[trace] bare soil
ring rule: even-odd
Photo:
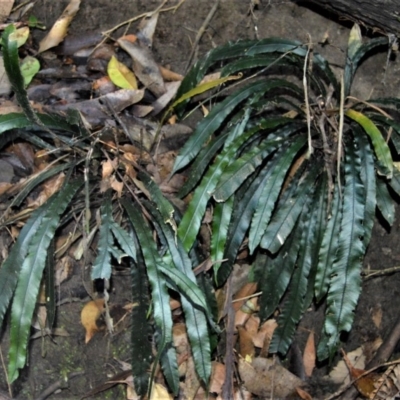
[[[71,380],[67,389],[50,394],[49,399],[78,399],[86,392],[120,370],[116,359],[128,362],[131,358],[129,321],[125,321],[113,337],[99,333],[86,346],[84,342],[85,335],[79,316],[87,294],[83,285],[85,274],[77,268],[76,275],[61,288],[61,298],[67,301],[58,308],[57,326],[65,328],[70,336],[49,338],[48,336],[31,341],[29,364],[22,373],[19,381],[14,387],[14,396],[19,399],[38,399],[40,394],[53,383],[74,372],[83,372]],[[213,47],[232,41],[247,38],[284,37],[306,42],[310,40],[314,43],[314,49],[336,64],[338,73],[343,62],[350,24],[331,15],[318,13],[301,5],[286,1],[261,0],[259,6],[250,12],[251,0],[221,0],[217,11],[201,40],[195,56],[200,57]],[[386,338],[398,316],[398,301],[400,289],[400,274],[395,272],[364,280],[363,292],[356,311],[354,327],[346,341],[347,352],[378,337]],[[175,13],[165,12],[160,15],[153,46],[157,62],[177,72],[184,73],[196,34],[213,5],[215,0],[186,0]],[[153,10],[161,4],[160,0],[84,0],[70,28],[70,33],[84,35],[94,32],[102,32],[128,19]],[[378,54],[365,61],[356,76],[354,95],[363,98],[399,95],[400,65],[395,59],[390,62],[385,74],[387,54]],[[373,270],[387,269],[400,265],[400,226],[397,217],[392,228],[376,224],[364,266]],[[38,0],[31,12],[49,28],[68,4],[68,0]],[[122,303],[130,298],[129,278],[121,276],[113,280],[113,298]],[[321,326],[322,310],[310,310],[301,324],[303,328],[315,330],[318,334]],[[110,399],[125,398],[122,385],[93,397],[97,399]],[[111,35],[116,38],[126,30],[135,33],[136,21],[130,26],[125,26]],[[373,323],[372,316],[380,308],[382,312],[382,322],[378,327]],[[299,330],[297,339],[299,346],[303,349],[307,331]],[[0,366],[0,390],[7,392],[4,370]],[[37,41],[43,36],[44,32],[36,31],[35,36]],[[168,4],[174,5],[178,1],[171,0]],[[363,32],[371,37],[373,32]],[[327,369],[321,369],[321,374],[325,374]],[[2,347],[3,353],[6,348],[6,342]]]

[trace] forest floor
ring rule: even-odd
[[[120,371],[120,365],[116,360],[130,362],[130,333],[126,325],[112,337],[101,332],[95,335],[89,343],[85,345],[85,332],[80,321],[80,311],[88,296],[83,275],[76,266],[76,275],[65,281],[59,288],[60,299],[65,301],[58,307],[57,325],[64,328],[68,336],[40,337],[30,342],[29,363],[12,389],[16,399],[39,399],[42,392],[63,376],[79,371],[79,375],[72,377],[67,388],[49,393],[48,399],[78,399],[90,389],[103,382]],[[213,18],[208,24],[193,54],[194,60],[200,58],[209,50],[230,41],[272,37],[281,37],[307,42],[311,39],[315,50],[332,62],[338,72],[344,63],[345,51],[352,24],[329,15],[320,10],[314,10],[293,2],[277,0],[221,0]],[[400,290],[400,225],[397,217],[392,227],[380,223],[379,214],[364,263],[365,274],[362,293],[355,314],[353,329],[345,339],[345,348],[347,352],[369,345],[388,336],[398,317],[398,298]],[[214,0],[186,0],[175,12],[169,11],[160,13],[154,37],[152,50],[157,63],[177,73],[184,74],[191,54],[196,35],[214,4]],[[84,0],[69,29],[69,35],[76,35],[83,38],[95,33],[105,32],[125,21],[157,8],[162,3],[158,0],[113,0]],[[400,65],[397,59],[391,60],[386,69],[387,53],[379,53],[365,60],[355,76],[354,95],[363,98],[399,95]],[[68,1],[37,0],[30,13],[49,28],[60,15]],[[316,340],[323,321],[323,310],[309,309],[304,317],[296,335],[296,343],[302,353],[310,331],[316,332]],[[319,379],[312,390],[315,399],[325,398],[338,388],[322,383],[321,379],[329,373],[329,366],[317,364],[314,379]],[[121,304],[128,302],[131,296],[130,282],[123,276],[115,276],[113,282],[115,301]],[[124,399],[126,386],[122,384],[91,397],[97,399]],[[140,19],[110,33],[111,37],[117,38],[123,34],[136,32]],[[4,371],[0,366],[0,391],[8,392]],[[34,31],[34,47],[47,32]],[[373,33],[366,31],[364,35],[372,37]],[[369,276],[375,270],[383,273]],[[3,353],[7,347],[5,341],[2,346]],[[178,3],[172,0],[165,6]],[[195,125],[195,119],[188,124]]]

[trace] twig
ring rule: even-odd
[[[224,383],[222,387],[222,398],[228,399],[232,398],[233,392],[233,375],[234,355],[233,351],[234,345],[234,330],[235,316],[232,304],[232,276],[230,276],[227,283],[227,291],[225,303],[224,312],[226,316],[226,347],[225,358],[226,372],[225,379]]]
[[[6,368],[1,347],[0,348],[0,353],[1,363],[3,368],[7,383],[9,394],[11,398],[13,397],[12,393],[12,389],[10,384],[9,381],[7,370],[7,368]]]
[[[202,25],[198,31],[192,46],[192,49],[187,62],[185,69],[185,75],[191,65],[193,57],[195,53],[201,38],[219,6],[220,0],[216,0],[208,15],[207,16]]]
[[[338,139],[337,162],[337,179],[339,191],[339,194],[341,194],[341,188],[340,169],[342,153],[343,128],[344,124],[344,107],[345,95],[344,80],[344,76],[342,73],[341,78],[341,91],[340,96],[339,119],[339,134]]]
[[[118,29],[124,26],[124,25],[131,24],[131,23],[143,18],[148,18],[154,15],[155,13],[160,12],[174,11],[174,12],[182,5],[185,0],[181,0],[177,5],[171,7],[163,8],[165,9],[161,8],[168,2],[168,0],[164,0],[162,4],[153,11],[143,13],[130,19],[120,23],[112,28],[106,31],[102,32],[103,35],[107,37],[113,32]]]
[[[369,273],[365,273],[363,274],[364,279],[368,279],[370,278],[379,276],[393,273],[398,272],[400,271],[400,266],[396,266],[398,267],[394,267],[381,270],[374,270],[373,272]]]
[[[39,396],[34,399],[36,400],[44,400],[56,391],[60,389],[69,388],[68,381],[76,377],[85,374],[83,373],[85,372],[81,371],[79,372],[74,372],[70,374],[65,378],[60,379],[53,383],[42,392]]]
[[[308,141],[308,151],[307,158],[309,158],[313,152],[311,133],[311,116],[309,100],[308,95],[308,89],[307,76],[309,60],[309,56],[312,49],[311,37],[309,34],[309,41],[307,50],[304,62],[303,75],[303,85],[305,101],[306,117],[307,121]]]
[[[378,369],[383,367],[387,367],[393,365],[400,364],[400,359],[390,362],[384,363],[376,366],[366,371],[362,374],[356,378],[351,381],[340,389],[331,395],[325,398],[324,400],[332,400],[338,397],[342,394],[348,389],[356,382],[360,379],[368,375]],[[346,397],[346,399],[351,399],[348,397]]]

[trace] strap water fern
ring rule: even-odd
[[[214,261],[226,260],[213,266],[216,285],[222,285],[230,274],[240,248],[247,236],[249,251],[255,255],[255,271],[261,292],[260,316],[264,319],[269,318],[279,305],[281,310],[270,351],[284,354],[289,348],[297,323],[312,301],[326,302],[326,316],[319,351],[320,359],[332,356],[340,343],[340,334],[351,329],[355,308],[360,293],[362,260],[370,239],[377,205],[389,223],[393,223],[393,201],[387,187],[400,188],[398,174],[393,168],[392,151],[399,149],[400,124],[383,110],[397,107],[398,99],[380,99],[367,103],[348,98],[341,102],[341,85],[325,59],[317,53],[310,54],[310,69],[304,67],[309,48],[301,43],[287,40],[270,38],[262,40],[237,42],[214,49],[194,66],[182,83],[178,97],[193,89],[210,69],[222,64],[221,76],[242,72],[244,82],[226,90],[230,83],[212,96],[213,105],[211,111],[200,123],[177,157],[173,172],[190,167],[189,177],[181,193],[185,195],[193,190],[193,196],[178,228],[178,236],[188,252],[196,242],[204,214],[207,208],[214,209],[211,256]],[[346,60],[343,93],[348,97],[356,68],[367,53],[385,44],[384,39],[375,39],[364,44],[356,41],[361,39],[353,34]],[[182,116],[191,105],[187,101],[178,105],[177,112]],[[308,135],[310,131],[312,152],[308,152]],[[307,112],[311,118],[311,124],[307,125]],[[298,76],[305,76],[304,81],[296,80]],[[386,136],[389,129],[393,130],[392,136]],[[344,122],[342,127],[339,122],[342,117]]]

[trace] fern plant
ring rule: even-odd
[[[197,86],[207,72],[221,66],[221,77],[242,73],[243,79],[214,94],[211,111],[199,124],[177,157],[173,173],[190,166],[188,178],[180,193],[182,197],[193,192],[188,208],[178,227],[178,234],[187,252],[195,245],[205,211],[212,205],[213,211],[211,258],[215,263],[213,269],[216,286],[222,285],[230,274],[240,248],[247,239],[249,252],[254,258],[254,270],[262,293],[259,315],[266,320],[280,307],[278,322],[270,347],[270,352],[286,354],[297,324],[313,300],[317,303],[326,302],[326,315],[318,351],[320,360],[333,354],[339,345],[341,333],[351,330],[356,305],[360,294],[362,261],[369,243],[377,207],[388,223],[392,224],[394,216],[394,202],[391,195],[392,191],[400,194],[399,173],[393,166],[393,157],[398,157],[400,124],[390,113],[399,103],[397,99],[358,100],[350,96],[354,75],[362,59],[373,49],[380,47],[387,49],[387,38],[375,38],[363,44],[356,25],[353,29],[347,52],[343,75],[338,80],[325,59],[300,42],[272,38],[231,43],[211,51],[193,67],[182,83],[177,96],[182,96]],[[183,116],[188,105],[187,100],[175,108]]]
[[[5,321],[6,311],[11,307],[10,342],[8,365],[8,376],[10,383],[15,381],[26,362],[29,335],[36,302],[42,280],[46,277],[47,324],[50,331],[55,318],[54,269],[54,241],[61,227],[74,222],[74,215],[85,215],[81,229],[88,239],[96,231],[98,239],[97,255],[92,267],[91,279],[110,280],[113,262],[128,258],[132,274],[133,319],[132,338],[132,367],[136,392],[141,396],[151,389],[149,370],[154,372],[159,360],[171,391],[177,395],[179,388],[179,378],[176,354],[172,342],[172,314],[169,306],[171,293],[179,293],[196,370],[200,379],[207,384],[211,373],[211,333],[217,330],[210,307],[211,287],[204,276],[199,284],[193,270],[195,255],[190,258],[176,234],[175,210],[149,176],[143,173],[138,175],[140,191],[144,190],[148,195],[147,200],[140,196],[138,188],[132,185],[127,193],[137,193],[136,201],[126,194],[120,202],[109,191],[100,192],[101,177],[96,168],[90,166],[101,161],[102,153],[97,140],[93,139],[76,114],[71,113],[62,118],[58,116],[37,113],[30,105],[19,66],[17,43],[13,38],[14,27],[9,25],[2,37],[5,68],[19,104],[24,112],[0,116],[0,146],[4,147],[12,140],[25,140],[30,142],[38,149],[45,149],[55,156],[51,167],[30,177],[21,187],[20,193],[8,197],[9,209],[23,205],[26,198],[38,185],[62,171],[67,171],[63,186],[37,209],[30,213],[0,270],[0,327]],[[152,344],[148,339],[148,333],[155,333],[157,356],[154,360]],[[1,215],[1,222],[3,226],[10,221],[11,212]],[[95,215],[100,201],[100,222],[97,233],[97,222],[91,215]],[[158,241],[153,240],[154,229],[158,235]]]

